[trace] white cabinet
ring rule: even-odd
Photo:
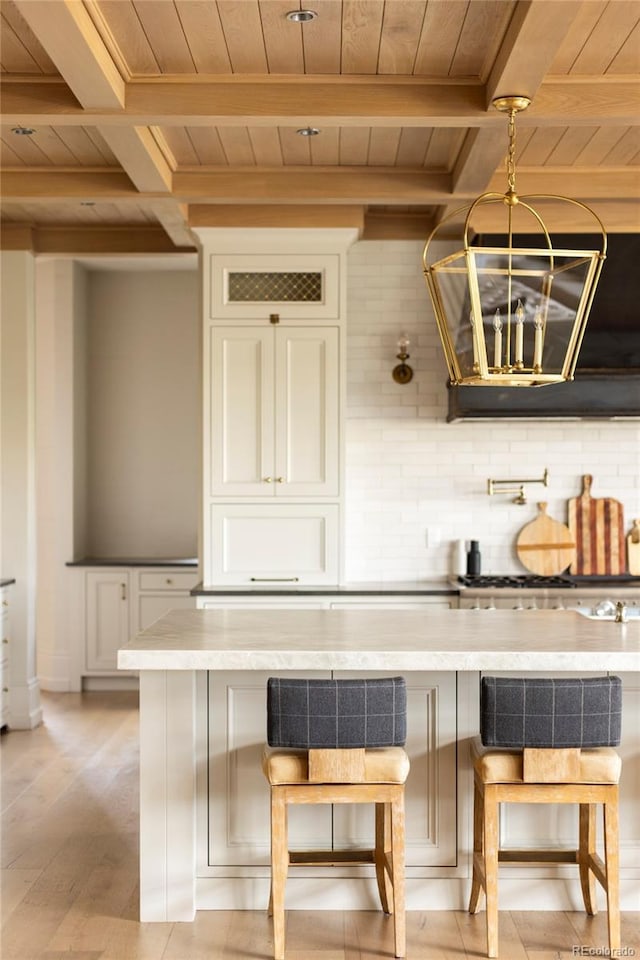
[[[346,311],[346,254],[357,233],[350,229],[223,230],[202,227],[196,231],[202,242],[203,286],[203,399],[202,576],[205,586],[292,582],[317,585],[338,585],[342,569],[341,537],[344,471],[342,417],[345,375],[342,341]]]
[[[340,311],[340,254],[303,254],[295,251],[295,239],[290,250],[283,254],[270,255],[260,254],[237,254],[211,255],[208,262],[209,286],[208,293],[210,318],[244,322],[266,317],[275,312],[283,319],[305,323],[319,319],[337,319]]]
[[[84,579],[83,601],[84,612],[85,664],[82,672],[86,675],[117,674],[117,650],[140,631],[146,628],[172,608],[195,608],[196,602],[189,592],[198,582],[198,571],[167,567],[144,569],[118,566],[83,571]]]
[[[10,644],[9,629],[9,588],[5,586],[0,589],[1,606],[0,611],[0,729],[8,727],[10,715],[9,704],[9,648]]]
[[[269,788],[261,771],[260,758],[266,735],[266,678],[272,674],[250,671],[209,673],[208,687],[208,742],[209,746],[208,865],[260,865],[269,862]],[[407,673],[408,725],[407,749],[412,763],[406,790],[407,816],[407,866],[455,866],[456,860],[456,677],[454,673]],[[366,805],[322,807],[309,810],[303,807],[291,811],[291,845],[297,849],[340,848],[371,844],[373,834],[372,810]],[[336,677],[351,677],[365,674],[339,672]],[[321,677],[327,674],[315,673],[307,675]]]
[[[261,770],[261,757],[266,735],[266,685],[268,676],[279,674],[275,670],[271,673],[255,671],[210,672],[208,683],[208,743],[209,783],[211,787],[207,803],[209,828],[208,835],[208,865],[256,865],[269,863],[270,835],[269,786]],[[331,849],[331,807],[327,805],[308,807],[302,805],[290,811],[289,835],[292,849]],[[300,671],[296,676],[321,678],[330,677],[329,673]]]
[[[211,508],[210,523],[209,555],[205,564],[212,582],[222,584],[252,584],[261,583],[266,586],[293,583],[304,585],[336,584],[338,577],[339,532],[339,507],[335,504],[311,504],[306,502],[297,504],[231,503],[214,503]]]
[[[211,496],[292,497],[337,496],[339,491],[338,353],[339,337],[337,327],[214,327],[210,328],[211,340],[210,370],[211,398],[209,457]]]
[[[209,325],[209,364],[206,373],[204,433],[204,491],[203,577],[205,584],[239,585],[258,582],[275,585],[286,581],[312,585],[338,584],[340,578],[341,478],[341,430],[340,409],[341,387],[340,331],[338,326]]]
[[[115,671],[117,650],[129,640],[129,609],[130,575],[127,569],[115,568],[111,570],[90,571],[86,572],[85,628],[86,634],[86,666],[89,671]]]

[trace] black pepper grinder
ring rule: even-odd
[[[476,576],[480,575],[481,569],[481,556],[479,548],[479,542],[475,540],[470,540],[470,548],[467,553],[467,575]]]

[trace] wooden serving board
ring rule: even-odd
[[[581,496],[568,500],[568,524],[576,544],[576,558],[570,569],[570,573],[577,575],[617,575],[626,572],[625,545],[623,518],[623,506],[619,501],[612,498],[591,498],[592,475],[583,475],[583,490]]]
[[[575,560],[576,554],[575,540],[567,526],[548,516],[546,512],[547,503],[538,503],[539,513],[536,519],[524,526],[517,538],[516,547],[518,558],[526,569],[538,575],[549,576],[561,574]]]
[[[640,576],[640,519],[634,519],[631,532],[627,536],[627,549],[628,571],[632,576]]]

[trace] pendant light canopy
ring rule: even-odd
[[[515,184],[515,116],[530,104],[529,98],[513,96],[495,99],[492,106],[508,114],[509,146],[507,161],[507,190],[505,194],[489,192],[478,197],[465,212],[461,247],[455,252],[432,263],[429,256],[433,241],[442,239],[447,225],[446,239],[450,239],[451,222],[460,218],[465,209],[455,211],[433,230],[426,243],[423,256],[424,272],[449,370],[451,384],[502,386],[537,386],[572,380],[591,304],[606,253],[606,232],[598,216],[582,202],[561,196],[545,195],[518,196]],[[532,204],[544,206],[548,203],[574,205],[592,217],[598,237],[597,249],[553,248],[552,238],[540,212]],[[504,215],[504,225],[494,245],[476,245],[471,237],[482,206],[499,204]],[[517,236],[528,238],[517,246]]]

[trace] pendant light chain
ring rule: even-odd
[[[515,158],[516,136],[515,117],[517,112],[514,108],[509,111],[508,131],[509,141],[509,146],[507,160],[507,176],[509,192],[515,195]]]

